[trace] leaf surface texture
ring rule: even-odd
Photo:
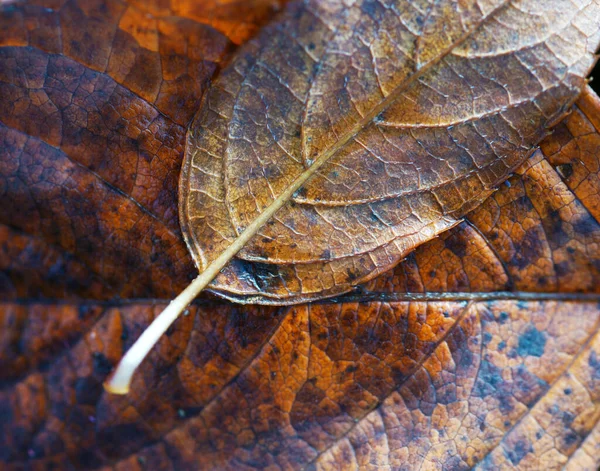
[[[211,286],[214,291],[245,302],[291,303],[340,294],[392,267],[419,245],[458,224],[461,217],[485,200],[532,152],[551,124],[558,121],[576,98],[591,65],[598,38],[599,3],[591,1],[574,8],[571,2],[502,1],[457,3],[449,1],[430,3],[362,0],[357,2],[311,1],[294,3],[253,41],[243,47],[207,93],[202,109],[191,127],[180,185],[180,216],[184,235],[200,271],[216,258],[269,206],[283,197],[298,176],[316,167],[313,175],[238,254]]]
[[[196,270],[177,226],[176,188],[187,123],[194,107],[181,122],[179,100],[201,100],[214,73],[206,70],[204,89],[183,87],[174,92],[172,105],[160,105],[134,87],[133,75],[116,76],[98,58],[125,64],[134,57],[137,43],[147,63],[152,46],[115,15],[103,20],[112,7],[124,18],[136,11],[135,25],[149,15],[158,21],[200,23],[212,39],[177,56],[216,57],[213,72],[221,67],[229,50],[252,34],[270,10],[264,3],[252,9],[255,18],[235,2],[130,3],[19,3],[1,7],[0,156],[0,459],[3,469],[233,469],[467,469],[541,469],[596,470],[600,463],[600,360],[598,295],[600,283],[600,101],[588,87],[570,114],[504,184],[453,228],[416,248],[396,267],[334,302],[291,307],[241,306],[202,298],[174,325],[141,369],[129,397],[105,395],[100,384],[125,351]],[[67,43],[66,20],[75,10],[84,24],[91,46],[77,54]],[[223,44],[223,55],[209,56],[208,45]],[[144,74],[146,81],[163,84],[163,75]],[[429,60],[424,42],[421,62]],[[122,36],[121,43],[106,31]]]

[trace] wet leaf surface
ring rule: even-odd
[[[292,307],[240,306],[203,297],[168,331],[136,376],[130,396],[106,395],[101,384],[125,351],[195,271],[177,224],[176,187],[187,121],[178,122],[179,105],[172,108],[135,90],[133,76],[112,72],[97,59],[108,45],[122,67],[136,62],[133,43],[149,45],[148,38],[132,40],[123,20],[106,20],[98,30],[88,27],[90,44],[104,45],[88,60],[67,48],[61,18],[108,17],[113,8],[140,23],[146,17],[177,24],[170,34],[182,31],[182,22],[210,32],[224,48],[212,66],[216,71],[231,49],[257,29],[241,6],[205,2],[202,8],[186,3],[79,5],[70,1],[50,5],[14,4],[0,15],[0,94],[19,93],[20,101],[1,101],[0,136],[0,460],[6,469],[469,469],[597,469],[600,443],[600,361],[599,318],[600,238],[598,191],[600,184],[600,99],[588,88],[569,115],[505,184],[454,228],[419,247],[395,268],[336,301]],[[163,73],[144,77],[162,89]],[[183,86],[187,98],[199,92]]]

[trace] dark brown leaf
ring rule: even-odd
[[[0,286],[0,292],[19,297],[61,297],[75,294],[92,298],[133,297],[169,297],[183,288],[194,270],[181,240],[177,218],[177,183],[184,145],[185,127],[199,106],[202,93],[233,45],[218,29],[232,33],[234,42],[247,38],[275,4],[265,0],[229,3],[227,23],[217,21],[224,11],[220,2],[178,3],[176,12],[143,2],[128,4],[114,0],[16,3],[0,7],[0,197],[3,201],[0,217],[3,238],[16,241],[2,258],[3,269],[18,272]],[[217,28],[193,20],[215,16]],[[29,267],[44,269],[33,275]],[[186,15],[177,18],[169,13]]]
[[[7,320],[3,331],[19,340],[3,345],[3,362],[16,376],[6,379],[1,393],[2,459],[11,469],[27,466],[87,469],[105,464],[115,469],[137,469],[145,464],[152,469],[265,469],[271,465],[283,469],[363,469],[402,468],[459,469],[478,464],[483,468],[556,469],[571,459],[574,469],[591,469],[598,456],[585,451],[597,443],[600,393],[598,324],[600,312],[595,303],[514,301],[464,302],[410,302],[312,305],[285,309],[224,307],[192,308],[145,364],[129,396],[121,397],[104,393],[100,384],[125,347],[164,305],[104,306],[2,306]],[[46,333],[52,324],[58,333],[79,323],[84,334],[64,341],[69,347],[56,354]],[[7,359],[15,345],[20,345],[23,353]]]

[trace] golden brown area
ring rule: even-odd
[[[379,291],[383,289],[399,292],[492,291],[571,292],[600,292],[600,231],[598,205],[598,192],[600,188],[600,101],[593,91],[587,88],[571,114],[541,144],[541,148],[503,185],[477,209],[468,214],[460,226],[421,246],[393,271],[378,278],[368,285],[368,290]]]
[[[201,272],[246,231],[256,235],[236,254],[236,259],[213,282],[210,289],[232,299],[275,304],[296,303],[341,294],[391,268],[420,245],[458,224],[461,218],[480,204],[531,155],[551,125],[558,123],[576,99],[595,60],[594,51],[600,39],[598,23],[589,19],[600,16],[600,5],[596,0],[574,8],[570,0],[509,2],[500,0],[455,2],[448,0],[423,5],[419,2],[404,2],[396,8],[384,1],[360,0],[347,5],[335,0],[293,3],[252,41],[243,47],[206,94],[206,100],[191,126],[180,183],[180,218],[185,239]],[[252,223],[281,201],[288,202],[257,231]],[[313,174],[287,201],[286,190],[311,170]]]

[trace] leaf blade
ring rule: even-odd
[[[538,79],[525,65],[532,57],[513,59],[530,81],[542,84],[542,96],[525,89],[511,92],[523,97],[529,108],[512,110],[500,100],[493,110],[501,117],[471,130],[469,137],[453,138],[456,149],[465,148],[470,167],[460,164],[465,177],[440,183],[431,177],[432,186],[419,191],[418,195],[374,203],[362,198],[356,206],[342,193],[336,205],[322,197],[311,201],[298,192],[291,203],[280,204],[307,180],[325,194],[333,195],[318,170],[344,149],[367,124],[374,129],[379,124],[373,121],[399,97],[413,85],[417,86],[430,71],[434,73],[452,52],[461,57],[475,54],[473,61],[488,60],[486,48],[504,58],[503,41],[492,41],[486,28],[495,14],[516,18],[510,3],[498,2],[465,33],[414,72],[404,77],[383,100],[370,103],[358,120],[347,122],[336,137],[314,156],[315,164],[304,168],[299,165],[297,140],[285,136],[301,136],[303,146],[310,136],[304,136],[305,127],[295,127],[295,116],[307,111],[285,101],[293,102],[305,79],[311,84],[309,68],[302,62],[312,60],[302,33],[313,39],[306,19],[320,16],[314,12],[325,12],[319,27],[327,32],[321,42],[335,42],[337,33],[348,43],[346,19],[327,2],[293,5],[282,19],[239,53],[239,58],[218,80],[191,130],[180,185],[180,216],[185,238],[200,270],[249,228],[258,235],[237,248],[237,266],[227,267],[212,289],[219,294],[229,291],[236,300],[246,291],[249,302],[272,302],[290,303],[303,301],[344,292],[393,266],[416,246],[458,223],[457,219],[477,205],[526,158],[551,122],[561,116],[575,98],[583,78],[576,78],[593,62],[589,43],[572,56],[572,68],[557,66],[556,72],[564,77],[564,90],[560,79],[549,80],[550,60],[542,59],[545,68]],[[555,42],[552,28],[544,22],[535,32],[507,40],[510,51],[511,41]],[[498,131],[505,143],[483,141],[476,144],[470,158],[468,145],[458,141]],[[567,12],[553,4],[560,13],[556,28],[565,27],[565,36],[571,35],[571,23],[578,13]],[[290,50],[283,60],[271,52],[285,38],[295,38]],[[386,173],[363,170],[365,184],[377,185]],[[434,176],[444,169],[446,155],[438,154],[439,165],[423,164]],[[359,155],[346,163],[351,170],[370,159]],[[269,225],[262,226],[264,211],[269,215],[279,211]],[[419,178],[410,176],[399,181],[411,188]],[[539,7],[531,4],[524,7],[531,16]],[[588,22],[589,33],[593,38],[598,29]],[[544,108],[546,115],[535,115],[536,107]],[[290,125],[280,121],[288,110]],[[461,42],[473,41],[466,50],[461,50]],[[261,217],[261,225],[254,224],[254,217]],[[598,6],[592,3],[587,6],[593,12]],[[529,122],[521,118],[525,116],[536,116]],[[324,48],[317,42],[314,50]],[[365,18],[372,14],[361,11]]]

